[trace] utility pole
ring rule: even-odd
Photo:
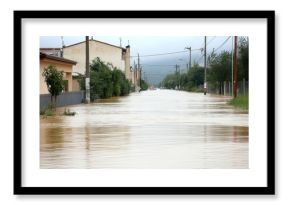
[[[205,35],[204,46],[204,53],[205,51],[204,56],[204,94],[205,96],[207,92],[207,88],[206,75],[206,66],[207,68],[206,61],[206,37]]]
[[[133,82],[136,89],[137,82],[136,84],[136,81],[137,77],[136,76],[136,66],[135,61],[134,59],[133,73]]]
[[[187,47],[184,49],[188,49],[189,51],[189,67],[188,70],[191,66],[191,47]]]
[[[89,36],[86,36],[86,76],[85,80],[86,94],[86,102],[89,103],[90,103],[90,77],[89,62]]]
[[[177,80],[176,86],[177,86],[179,90],[180,88],[180,66],[176,64],[176,75],[178,79]]]
[[[140,88],[141,90],[142,80],[142,68],[140,66]]]
[[[237,36],[235,36],[234,39],[234,98],[236,98],[237,94]]]
[[[180,80],[181,74],[180,65],[178,65],[178,69],[179,73],[178,77],[179,79],[179,86],[178,87],[180,91]]]
[[[234,36],[232,36],[232,71],[231,76],[232,78],[231,91],[232,96],[234,96],[234,88],[233,90],[234,86],[234,71],[233,73],[234,69]]]
[[[140,65],[140,61],[139,52],[138,54],[138,69],[140,77],[140,83],[139,81],[140,88],[141,90],[141,71],[142,73]]]
[[[178,65],[176,63],[176,71],[175,74],[177,78],[177,73]],[[175,89],[176,89],[178,81],[176,83]]]

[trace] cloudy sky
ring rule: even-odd
[[[187,64],[189,61],[189,51],[184,48],[187,47],[191,47],[192,51],[192,62],[198,62],[199,64],[203,64],[203,54],[200,49],[204,47],[204,36],[178,36],[174,37],[170,36],[166,36],[162,37],[158,36],[138,36],[134,37],[120,36],[93,36],[94,39],[118,46],[122,45],[123,48],[129,44],[131,49],[131,65],[134,65],[134,59],[137,64],[137,59],[136,57],[139,53],[144,75],[147,79],[153,83],[159,83],[167,73],[174,73],[176,64],[180,65],[181,69],[185,72]],[[227,36],[207,36],[207,53],[212,52],[214,48],[217,53],[226,50],[232,51],[232,38]],[[62,47],[61,36],[42,36],[40,39],[40,47]],[[85,36],[63,36],[64,43],[66,46],[83,41],[85,40]],[[156,54],[165,54],[163,55],[154,55]]]

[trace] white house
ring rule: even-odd
[[[129,81],[131,81],[130,62],[130,46],[126,46],[126,48],[121,47],[113,45],[103,42],[92,39],[89,39],[89,59],[90,63],[98,57],[103,61],[108,64],[113,68],[114,66],[123,71]],[[73,68],[74,75],[78,74],[85,75],[85,68],[86,64],[85,59],[86,52],[85,51],[86,43],[84,41],[71,45],[63,47],[63,57],[79,62]]]

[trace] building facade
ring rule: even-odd
[[[115,67],[123,71],[126,77],[130,82],[132,76],[130,68],[130,46],[126,46],[126,48],[121,47],[113,45],[92,39],[89,39],[89,59],[90,63],[98,57],[104,62],[108,64],[112,69]],[[78,62],[77,65],[73,65],[73,71],[74,75],[85,75],[86,61],[86,45],[85,41],[79,43],[63,47],[63,58],[71,59]]]
[[[73,65],[74,67],[77,63],[77,62],[67,59],[61,57],[55,56],[40,52],[40,73],[39,71],[40,78],[39,76],[40,82],[40,94],[48,94],[49,92],[44,78],[42,74],[43,74],[45,68],[46,68],[50,65],[55,65],[57,69],[57,70],[65,72],[64,73],[65,88],[64,90],[65,92],[69,92],[73,90],[72,87],[72,79]]]

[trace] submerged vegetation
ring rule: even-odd
[[[234,106],[238,108],[245,109],[243,110],[248,110],[248,96],[239,96],[237,97],[232,99],[227,103]]]
[[[40,108],[40,115],[43,116],[54,116],[55,114],[55,108],[54,104],[50,103],[45,107]]]
[[[55,114],[54,110],[47,108],[44,108],[40,109],[40,115],[43,116],[54,116]]]
[[[48,106],[44,107],[43,106],[40,110],[40,115],[43,117],[53,116],[58,115],[73,116],[77,113],[69,110],[71,109],[69,109],[65,108],[63,113],[57,113],[56,107],[54,106],[50,103]]]

